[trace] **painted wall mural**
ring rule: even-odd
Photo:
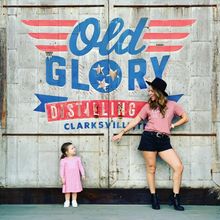
[[[123,77],[128,80],[126,91],[134,91],[137,85],[142,90],[147,88],[145,81],[148,65],[151,66],[156,77],[162,78],[166,67],[173,53],[181,52],[184,45],[178,41],[189,37],[189,33],[184,31],[184,27],[191,26],[197,21],[193,19],[163,20],[151,20],[148,18],[141,18],[137,23],[136,27],[131,29],[125,27],[123,18],[114,18],[109,24],[104,34],[101,32],[100,23],[97,18],[90,17],[82,21],[74,20],[22,20],[21,22],[31,30],[31,27],[38,27],[39,32],[28,32],[29,37],[44,41],[48,44],[37,44],[35,45],[38,50],[45,54],[45,83],[54,87],[65,87],[67,83],[67,63],[70,62],[71,74],[71,92],[76,92],[81,91],[88,92],[92,89],[101,94],[110,94],[121,86]],[[93,121],[90,119],[101,118],[130,118],[135,117],[145,103],[144,101],[130,100],[126,100],[126,96],[121,100],[112,99],[77,100],[73,100],[66,96],[36,93],[36,97],[39,99],[40,103],[34,110],[36,112],[42,112],[46,114],[49,123],[56,121],[64,121],[63,130],[108,128],[118,128],[127,126],[125,122],[120,123],[115,121]],[[99,55],[104,58],[90,64],[90,70],[84,74],[88,74],[88,83],[80,81],[79,70],[79,58],[84,56],[93,50],[97,50]],[[126,61],[127,70],[124,73],[116,58],[114,61],[110,55],[113,53],[119,56],[127,54],[131,57],[143,53],[148,53],[159,54],[159,56],[150,56],[150,59],[140,58],[132,58]],[[62,32],[49,32],[41,31],[41,27],[72,27],[72,33]],[[171,32],[145,32],[146,25],[150,31],[152,27],[169,27]],[[171,45],[157,44],[153,45],[149,43],[155,40],[159,41],[168,40],[176,43]],[[167,97],[170,100],[178,101],[184,94],[172,94]],[[71,53],[71,59],[69,60],[61,54],[67,52]],[[55,45],[49,44],[50,40],[57,41]],[[68,39],[67,44],[59,43]],[[81,123],[81,119],[89,119]],[[174,30],[178,27],[178,33]],[[116,39],[113,44],[111,42]]]

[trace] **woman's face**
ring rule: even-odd
[[[76,155],[76,147],[72,145],[69,145],[68,147],[67,156],[72,156]]]
[[[148,93],[151,100],[154,101],[156,98],[155,93],[152,87],[150,86],[148,90]]]

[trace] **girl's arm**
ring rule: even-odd
[[[176,122],[170,126],[172,127],[170,128],[174,128],[183,124],[187,123],[189,120],[189,119],[186,113],[184,112],[180,117],[182,118]]]
[[[137,125],[142,120],[140,116],[138,115],[133,119],[132,119],[128,125],[118,134],[113,136],[112,139],[112,141],[120,141],[123,135],[124,134],[131,129]]]
[[[80,156],[79,159],[78,163],[80,172],[84,180],[85,176],[85,173],[81,160]]]
[[[62,158],[60,161],[60,175],[62,183],[63,184],[65,184],[64,171],[64,162]]]

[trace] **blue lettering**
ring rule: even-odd
[[[75,129],[74,125],[75,124],[71,123],[71,128],[72,130]]]
[[[147,47],[144,45],[138,49],[135,49],[137,43],[144,28],[147,21],[147,18],[141,18],[135,30],[136,31],[133,31],[129,29],[124,31],[120,37],[118,41],[116,46],[116,50],[115,50],[117,54],[123,54],[127,52],[132,55],[135,55],[143,51],[143,50]],[[131,38],[131,39],[126,48],[122,49],[122,46],[125,40],[130,34]]]
[[[86,54],[96,47],[99,48],[99,54],[103,56],[107,55],[114,51],[118,54],[123,54],[127,52],[133,55],[137,54],[143,51],[146,47],[146,45],[142,45],[140,48],[136,49],[136,46],[139,39],[147,21],[147,18],[141,18],[135,30],[134,31],[129,29],[125,30],[121,35],[116,43],[109,49],[109,42],[117,36],[119,32],[123,29],[124,25],[124,21],[120,18],[116,18],[111,21],[104,35],[102,40],[98,41],[100,34],[100,27],[98,19],[94,18],[89,18],[84,21],[78,24],[74,29],[72,33],[70,38],[69,45],[72,54],[79,56],[82,56]],[[86,32],[89,25],[93,25],[93,31],[92,35],[90,39],[86,36]],[[80,50],[77,46],[77,41],[79,36],[82,41],[86,46]],[[122,47],[127,37],[131,38],[128,46],[123,49]]]
[[[83,129],[83,127],[81,123],[79,122],[77,126],[77,129]]]
[[[122,122],[122,128],[125,128],[126,126],[125,122]]]
[[[71,35],[69,43],[70,51],[71,49],[72,54],[79,56],[82,56],[88,53],[92,48],[97,46],[97,42],[100,32],[100,28],[98,20],[95,18],[89,18],[84,21],[78,24],[74,29]],[[89,25],[93,25],[94,28],[93,33],[91,39],[88,39],[86,35],[86,30]],[[77,39],[79,35],[80,34],[81,39],[86,46],[81,50],[78,49],[77,44]]]
[[[47,57],[46,60],[46,81],[49,85],[53,85],[61,87],[65,85],[66,81],[66,70],[64,69],[56,69],[55,71],[55,75],[58,76],[58,79],[54,79],[53,74],[53,64],[56,63],[60,65],[58,66],[62,66],[64,67],[66,66],[66,62],[64,58],[57,56],[52,56],[51,58]]]
[[[116,128],[116,124],[114,120],[113,123],[113,128]]]
[[[104,126],[103,127],[103,122],[99,122],[99,128],[103,128]]]
[[[79,83],[79,79],[78,66],[78,60],[76,60],[72,59],[72,88],[75,89],[84,90],[89,91],[89,85],[85,84]]]
[[[111,124],[111,122],[105,122],[106,128],[109,128]]]
[[[85,125],[85,129],[89,129],[89,122],[85,122],[84,125]]]
[[[132,59],[134,60],[129,60],[128,63],[129,70],[128,73],[129,74],[128,79],[129,80],[128,84],[129,90],[135,90],[135,81],[134,83],[135,79],[139,85],[140,88],[143,89],[147,88],[146,83],[144,79],[144,77],[146,73],[146,61],[143,59]],[[137,71],[135,71],[135,66],[139,65],[139,70]]]
[[[116,47],[116,43],[111,49],[107,50],[108,44],[122,29],[124,25],[124,23],[122,19],[120,18],[116,18],[111,21],[107,30],[101,42],[99,42],[99,51],[102,56],[110,54],[115,48]],[[119,27],[115,30],[118,25],[119,23]]]
[[[94,127],[96,130],[96,122],[91,122],[91,126],[92,130]]]
[[[69,130],[70,129],[69,124],[70,123],[65,123],[64,125],[64,129],[67,130]]]
[[[156,57],[152,57],[150,58],[152,63],[153,68],[155,73],[155,76],[159,78],[162,78],[162,75],[168,61],[170,56],[168,55],[164,56],[163,56],[161,61],[159,65],[158,58]]]

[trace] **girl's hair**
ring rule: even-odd
[[[167,99],[165,95],[159,90],[152,87],[153,90],[156,98],[157,99],[153,100],[149,99],[148,102],[150,106],[150,108],[156,110],[158,107],[160,112],[161,113],[164,119],[167,108],[166,103],[167,105]]]
[[[65,143],[61,146],[61,150],[62,154],[60,159],[62,159],[66,157],[67,157],[66,152],[67,150],[68,152],[68,146],[72,145],[72,143],[71,142],[67,142]]]

